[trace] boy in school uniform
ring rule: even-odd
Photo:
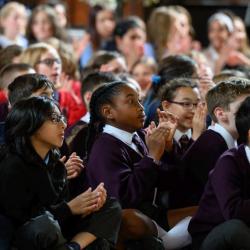
[[[192,145],[185,154],[182,159],[183,164],[185,165],[186,175],[189,180],[189,184],[186,190],[185,196],[190,205],[197,205],[202,194],[207,181],[209,172],[213,169],[218,158],[228,149],[234,148],[237,144],[237,133],[235,125],[235,113],[241,103],[250,93],[250,81],[242,78],[233,78],[222,82],[221,82],[213,88],[208,91],[206,98],[208,112],[212,119],[214,124],[207,129]]]
[[[235,122],[239,136],[239,142],[243,143],[239,147],[228,150],[219,158],[214,168],[211,172],[203,195],[199,204],[199,208],[197,212],[190,222],[188,230],[192,236],[194,250],[199,249],[206,250],[211,249],[215,250],[234,249],[250,249],[250,229],[249,231],[250,216],[249,212],[250,208],[250,125],[250,97],[247,97],[240,106],[236,114]]]

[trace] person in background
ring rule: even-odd
[[[10,45],[15,44],[21,46],[25,48],[28,46],[28,42],[26,38],[24,36],[24,32],[27,20],[27,13],[24,5],[20,3],[16,2],[11,2],[7,3],[1,8],[0,13],[0,26],[2,30],[2,34],[0,36],[0,46],[4,48]]]
[[[151,88],[152,86],[152,79],[154,74],[156,74],[157,70],[157,66],[155,62],[152,58],[144,57],[137,62],[136,62],[131,70],[131,74],[134,79],[138,82],[141,88],[142,98],[142,104],[147,103],[147,97],[152,95],[151,91],[152,92]]]
[[[39,5],[33,9],[28,21],[26,33],[26,36],[29,42],[29,44],[31,44],[39,42],[46,42],[46,40],[52,37],[55,37],[61,40],[66,41],[67,41],[67,38],[64,29],[59,25],[59,21],[56,14],[55,10],[51,7],[47,5]]]
[[[83,68],[88,62],[95,52],[101,49],[105,48],[107,42],[111,39],[115,26],[115,16],[114,11],[110,8],[105,7],[101,5],[96,5],[90,8],[89,20],[89,24],[87,32],[76,48],[77,54],[79,57],[80,67]]]

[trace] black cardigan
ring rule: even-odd
[[[21,225],[30,219],[42,214],[46,210],[50,211],[59,222],[60,225],[65,220],[72,215],[71,211],[66,203],[68,195],[68,188],[66,176],[66,171],[64,165],[58,160],[51,156],[49,158],[49,163],[46,165],[42,159],[37,154],[34,150],[30,152],[30,157],[11,152],[7,152],[0,162],[0,212],[11,219],[16,226]]]

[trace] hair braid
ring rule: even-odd
[[[101,107],[105,104],[112,104],[112,99],[119,91],[121,86],[125,85],[128,83],[118,80],[120,81],[116,81],[104,84],[97,89],[96,89],[92,95],[89,107],[90,113],[90,121],[88,125],[88,129],[86,138],[85,143],[86,152],[85,153],[85,163],[88,161],[89,155],[93,144],[96,138],[103,130],[106,121],[105,120],[101,113]]]

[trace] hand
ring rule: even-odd
[[[173,146],[173,138],[178,124],[178,120],[177,116],[176,116],[167,110],[162,111],[159,109],[157,109],[158,116],[159,120],[159,124],[164,124],[164,122],[169,129],[167,134],[166,141],[165,150],[167,151],[171,151]]]
[[[88,45],[90,41],[90,35],[86,33],[81,39],[74,39],[72,42],[73,47],[75,54],[77,58],[75,59],[80,60],[78,59],[82,56],[81,55],[84,51]]]
[[[100,198],[100,194],[97,190],[93,191],[92,190],[90,187],[88,190],[79,195],[68,203],[68,205],[73,215],[81,215],[84,217],[90,214],[96,210],[98,206],[98,201]]]
[[[215,86],[215,83],[213,82],[211,77],[208,77],[204,76],[202,77],[201,77],[199,82],[198,85],[199,90],[202,102],[203,101],[205,101],[205,98],[208,91]]]
[[[100,196],[97,203],[97,207],[96,207],[95,211],[97,211],[103,206],[106,201],[107,195],[106,189],[104,187],[104,183],[100,183],[96,188],[94,191],[95,192],[99,192],[100,194]]]
[[[72,179],[78,177],[84,167],[83,162],[80,158],[81,157],[77,156],[75,152],[71,154],[69,158],[66,162],[65,165],[67,172],[67,177],[68,179]],[[62,163],[63,162],[65,162],[66,158],[65,156],[61,158]]]
[[[249,58],[248,58],[242,53],[238,51],[231,51],[228,55],[226,63],[230,66],[244,65],[248,66],[250,65],[250,61]]]
[[[206,107],[203,103],[199,103],[195,112],[193,119],[193,127],[192,125],[193,131],[192,136],[193,140],[197,140],[198,138],[206,128],[206,117],[207,111]]]
[[[156,127],[154,123],[150,123],[152,124],[149,126],[147,131],[148,131],[145,138],[146,139],[146,143],[148,147],[149,152],[149,156],[158,161],[159,161],[165,149],[166,139],[168,135],[167,135],[169,132],[169,128],[167,124],[162,122],[161,124],[160,124]]]

